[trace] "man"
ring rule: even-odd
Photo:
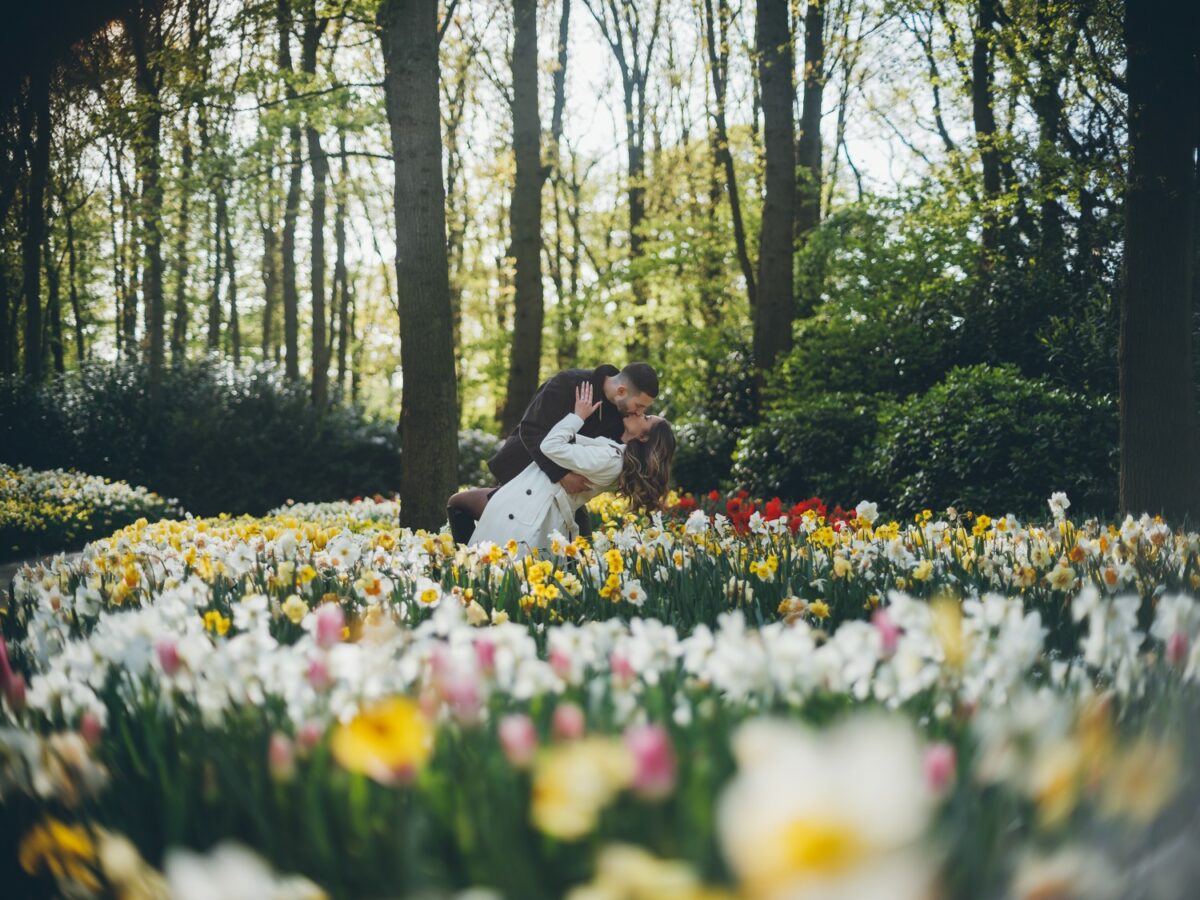
[[[619,441],[624,431],[623,417],[631,414],[644,415],[659,392],[657,372],[647,363],[631,363],[619,371],[612,365],[602,365],[592,370],[574,369],[561,372],[539,387],[517,426],[487,463],[498,483],[503,485],[521,473],[533,461],[544,471],[553,483],[559,483],[567,493],[578,493],[591,487],[583,476],[567,470],[546,458],[539,448],[543,438],[574,407],[576,386],[590,380],[595,395],[603,398],[596,414],[587,419],[579,433]],[[447,512],[452,535],[457,543],[468,543],[493,487],[458,492],[448,500]],[[581,534],[590,535],[590,519],[586,508],[580,508],[575,515]]]

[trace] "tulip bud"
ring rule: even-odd
[[[956,752],[953,746],[944,742],[939,742],[931,745],[927,748],[924,758],[924,767],[926,782],[932,790],[939,793],[948,787],[955,777],[956,771]]]
[[[508,761],[514,768],[523,769],[528,767],[532,762],[538,747],[538,739],[533,721],[529,716],[522,714],[511,714],[503,717],[498,723],[497,734],[501,747]]]
[[[1172,634],[1168,640],[1166,648],[1166,653],[1168,662],[1176,666],[1183,665],[1188,655],[1188,639],[1185,633],[1177,631]]]
[[[320,693],[324,691],[331,685],[332,677],[327,663],[323,657],[314,657],[310,662],[306,672],[306,678],[312,688]]]
[[[674,789],[676,777],[676,761],[669,733],[660,724],[634,725],[625,731],[624,742],[635,762],[635,773],[632,785],[633,790],[645,799],[656,800],[666,797]]]
[[[281,732],[276,731],[271,736],[268,749],[268,761],[270,774],[274,780],[281,782],[291,781],[295,774],[295,749],[292,740]]]
[[[320,724],[314,721],[308,721],[301,725],[297,733],[297,744],[301,752],[307,753],[313,749],[320,741],[323,735],[324,730]]]
[[[479,667],[486,672],[492,672],[495,668],[496,645],[490,640],[480,638],[474,642],[474,646]]]
[[[163,639],[156,643],[156,653],[163,672],[168,676],[173,676],[178,672],[181,666],[181,661],[176,643],[170,639]]]
[[[341,641],[343,629],[345,625],[345,616],[341,607],[335,603],[327,603],[322,605],[317,612],[316,627],[316,641],[322,647],[327,648]]]
[[[551,730],[556,740],[573,740],[582,737],[585,731],[585,718],[583,710],[576,704],[568,702],[557,706],[553,714]]]
[[[96,714],[89,710],[84,712],[81,717],[79,728],[80,734],[89,745],[94,748],[98,745],[102,737],[103,730],[103,726],[99,718]]]
[[[900,628],[895,624],[886,609],[877,609],[872,616],[872,623],[880,636],[881,646],[881,655],[888,658],[895,653],[900,635]]]
[[[5,695],[11,708],[15,712],[19,712],[24,709],[26,697],[26,682],[24,676],[20,674],[16,674],[11,676],[4,690]]]

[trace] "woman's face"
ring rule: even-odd
[[[636,414],[629,414],[623,418],[625,431],[622,437],[623,443],[630,443],[634,441],[645,442],[651,429],[661,420],[660,416]]]

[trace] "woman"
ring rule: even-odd
[[[552,461],[586,477],[594,487],[587,491],[569,495],[532,462],[518,476],[501,487],[489,500],[471,538],[472,545],[487,541],[502,545],[514,539],[523,553],[532,548],[548,549],[552,532],[558,532],[572,539],[577,533],[574,512],[598,493],[613,488],[628,498],[634,508],[659,509],[668,489],[675,439],[669,422],[658,416],[629,415],[624,418],[625,431],[619,443],[603,437],[593,438],[577,434],[583,423],[601,404],[593,401],[593,386],[586,382],[576,389],[575,409],[547,433],[539,448]]]

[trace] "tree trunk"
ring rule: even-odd
[[[337,383],[340,394],[345,392],[348,341],[349,287],[348,269],[346,263],[346,219],[350,185],[346,152],[345,132],[339,134],[340,165],[335,222],[334,310],[337,322],[336,335],[337,357]],[[334,339],[331,332],[331,346]]]
[[[51,132],[50,107],[50,64],[46,62],[39,66],[30,78],[30,97],[36,124],[36,138],[30,156],[30,169],[26,208],[26,231],[23,245],[24,295],[26,312],[24,373],[26,377],[40,381],[44,373],[42,337],[40,273],[42,262],[42,247],[46,234],[44,200],[49,164]]]
[[[213,275],[209,298],[207,344],[209,351],[215,352],[220,349],[221,315],[221,306],[220,287],[224,277],[224,270],[222,265],[223,247],[222,235],[227,226],[227,203],[224,185],[218,180],[216,192],[215,226],[213,240]]]
[[[299,114],[291,105],[297,94],[291,83],[292,65],[290,46],[291,17],[288,0],[278,0],[276,9],[279,35],[278,66],[285,80],[285,95],[288,100],[290,124],[288,131],[289,163],[289,176],[281,242],[282,293],[284,313],[285,366],[286,377],[291,380],[299,380],[298,319],[298,297],[295,252],[296,225],[299,208],[302,172],[301,167],[300,131],[297,118]]]
[[[759,78],[762,99],[765,166],[765,194],[760,235],[758,300],[754,312],[753,346],[755,362],[761,372],[769,372],[778,357],[790,350],[794,309],[793,286],[793,236],[796,184],[793,112],[794,94],[792,74],[793,67],[787,0],[758,0],[756,30]]]
[[[15,196],[20,174],[24,168],[26,158],[30,150],[33,125],[32,98],[25,100],[18,98],[14,101],[17,105],[18,131],[12,157],[0,166],[0,222],[6,221]],[[19,294],[11,309],[7,268],[4,254],[0,252],[0,375],[13,375],[16,370],[16,338],[15,317],[19,314],[20,300]]]
[[[803,89],[799,138],[796,146],[797,178],[795,210],[795,238],[797,243],[804,242],[820,223],[823,173],[821,123],[825,77],[824,66],[825,1],[809,0],[805,14]],[[801,315],[808,316],[819,302],[820,284],[806,284],[798,302]],[[764,85],[764,107],[766,102]]]
[[[52,242],[48,237],[44,245],[44,261],[47,283],[47,319],[48,345],[52,355],[54,371],[59,374],[65,373],[65,367],[61,310],[61,273],[56,261]]]
[[[540,148],[541,132],[538,104],[538,61],[536,19],[537,0],[514,0],[514,38],[512,55],[513,99],[512,113],[515,178],[510,214],[512,238],[510,254],[514,262],[514,321],[505,405],[500,428],[506,435],[515,428],[539,384],[544,309],[541,263],[541,190],[543,179]]]
[[[160,139],[162,115],[160,92],[163,75],[159,54],[162,48],[162,0],[144,0],[126,21],[132,44],[136,73],[135,84],[138,98],[139,140],[136,146],[141,184],[141,222],[144,245],[144,264],[142,285],[147,327],[148,359],[151,385],[160,381],[165,360],[164,350],[165,300],[163,290],[161,154]]]
[[[277,308],[280,304],[279,263],[279,239],[275,224],[277,220],[277,204],[271,189],[274,185],[274,170],[272,170],[268,190],[272,195],[267,199],[267,217],[259,223],[263,242],[262,273],[264,289],[264,307],[262,327],[261,354],[264,361],[272,360],[275,356],[277,340],[274,327]]]
[[[1130,159],[1125,198],[1125,264],[1119,357],[1121,426],[1120,504],[1123,511],[1161,513],[1178,522],[1184,515],[1200,515],[1200,436],[1197,429],[1191,349],[1192,327],[1192,207],[1195,177],[1197,61],[1193,32],[1181,27],[1170,0],[1149,0],[1126,4],[1125,23],[1129,109]]]
[[[230,351],[235,364],[240,364],[241,346],[239,317],[237,303],[236,262],[231,235],[231,231],[227,208],[224,226],[225,264],[228,280],[227,293],[229,313],[228,326],[228,332]]]
[[[329,349],[326,332],[325,271],[325,242],[326,192],[329,175],[328,159],[320,141],[320,136],[310,116],[306,120],[305,133],[313,185],[311,203],[310,278],[312,310],[312,348],[311,399],[315,406],[325,406],[328,400],[328,375]],[[317,49],[329,19],[317,17],[315,1],[307,8],[302,43],[302,71],[311,77],[316,75]]]
[[[447,256],[438,71],[437,0],[383,0],[378,16],[384,61],[384,86],[395,170],[396,267],[399,290],[401,357],[403,380],[400,429],[402,452],[400,523],[407,527],[435,529],[445,521],[445,501],[457,485],[457,410]]]
[[[730,12],[727,0],[719,0],[715,17],[711,0],[704,0],[704,36],[714,94],[713,115],[716,134],[711,143],[715,164],[723,169],[730,206],[737,258],[747,287],[747,295],[750,308],[754,309],[757,303],[757,284],[748,248],[734,161],[729,144],[726,113],[726,94],[728,69]]]
[[[68,207],[65,215],[69,284],[69,296],[71,305],[75,336],[76,356],[77,362],[81,367],[86,356],[84,331],[78,290],[77,269],[77,254],[74,236],[72,213]]]
[[[179,366],[185,362],[188,318],[187,285],[190,261],[188,250],[189,207],[193,161],[190,131],[190,111],[185,110],[181,131],[180,202],[174,251],[175,261],[175,300],[171,339],[171,360],[173,366]]]
[[[983,176],[983,205],[982,242],[984,271],[989,270],[994,256],[1000,245],[1002,226],[999,203],[1002,190],[1001,163],[992,94],[994,26],[996,22],[996,0],[978,0],[977,13],[973,28],[973,47],[971,65],[971,89],[973,122],[980,154]]]

